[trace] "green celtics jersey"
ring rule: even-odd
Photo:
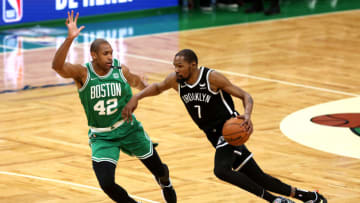
[[[101,128],[105,128],[111,126],[122,119],[121,112],[123,108],[132,96],[132,91],[130,86],[127,82],[124,76],[119,62],[117,59],[113,59],[113,66],[106,75],[102,76],[96,74],[93,67],[91,62],[86,63],[87,73],[87,78],[82,88],[79,89],[78,92],[87,117],[89,127]]]

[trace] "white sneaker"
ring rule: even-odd
[[[231,9],[235,9],[239,7],[238,4],[234,3],[233,4],[229,4],[228,3],[227,8]]]
[[[322,195],[320,194],[316,191],[314,191],[315,195],[315,199],[313,200],[309,200],[304,203],[327,203],[327,199]]]
[[[283,197],[279,197],[281,196],[277,197],[272,203],[296,203],[294,201],[287,199]]]
[[[227,4],[222,3],[218,3],[217,6],[222,9],[227,7]]]
[[[206,12],[210,12],[213,11],[213,7],[211,6],[203,6],[205,7],[200,7],[201,10]]]

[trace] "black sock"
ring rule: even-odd
[[[168,167],[164,164],[162,162],[157,152],[154,147],[153,151],[153,155],[145,159],[141,159],[142,162],[160,182],[163,186],[167,186],[170,185],[169,172]]]
[[[296,187],[295,191],[295,195],[294,198],[298,199],[303,201],[314,200],[315,198],[316,197],[314,192],[310,192],[305,190],[297,189]]]

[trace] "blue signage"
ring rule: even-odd
[[[2,5],[0,25],[11,25],[25,23],[29,23],[53,20],[66,19],[68,10],[74,10],[75,12],[79,12],[81,17],[88,16],[125,12],[150,9],[178,6],[178,0],[1,0]]]

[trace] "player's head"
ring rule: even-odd
[[[97,39],[93,41],[90,47],[90,50],[93,61],[95,63],[99,66],[102,67],[111,67],[112,63],[112,56],[113,50],[109,42],[104,39]]]
[[[194,51],[193,51],[189,49],[183,49],[176,54],[174,58],[173,65],[174,65],[177,79],[177,82],[180,83],[186,82],[197,68],[198,63],[198,59]]]

